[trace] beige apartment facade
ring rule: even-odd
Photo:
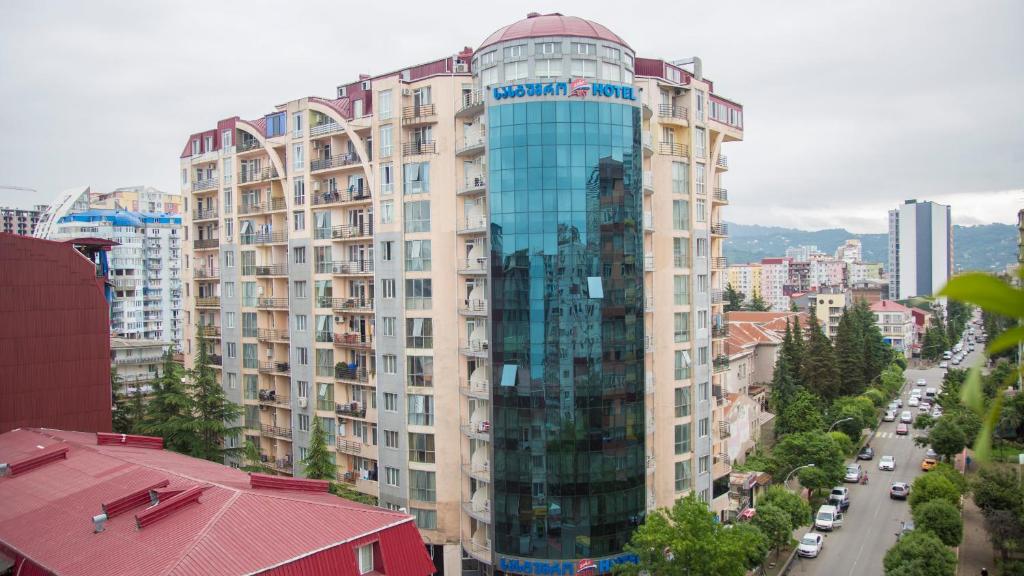
[[[560,15],[533,15],[494,33],[476,49],[340,86],[334,98],[310,97],[288,102],[256,121],[230,118],[189,138],[180,160],[186,230],[187,364],[198,353],[197,329],[207,339],[228,397],[244,406],[245,435],[280,473],[301,475],[313,417],[322,419],[337,467],[337,480],[414,517],[442,573],[528,573],[589,558],[604,572],[623,560],[621,545],[646,509],[668,505],[691,490],[713,502],[712,481],[730,472],[724,436],[713,427],[724,410],[724,377],[728,367],[722,299],[726,281],[723,210],[726,205],[724,143],[742,140],[742,107],[716,94],[698,59],[675,63],[637,57],[627,43],[599,24]],[[619,516],[598,517],[580,497],[565,496],[558,482],[593,485],[589,494],[630,503]],[[601,493],[600,473],[589,471],[582,458],[596,468],[610,462],[627,474],[628,491]],[[586,438],[600,448],[575,454]],[[590,402],[609,411],[587,411]]]

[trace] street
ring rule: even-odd
[[[825,542],[819,557],[809,559],[796,557],[789,574],[802,575],[841,576],[880,575],[884,573],[882,561],[887,550],[896,543],[896,533],[901,529],[901,522],[912,520],[908,501],[891,500],[888,493],[891,482],[899,481],[910,483],[921,473],[920,465],[926,449],[914,445],[913,438],[922,433],[912,428],[907,436],[895,435],[897,422],[883,422],[870,444],[875,450],[874,460],[860,462],[869,472],[869,483],[865,485],[847,483],[851,496],[851,505],[845,517],[844,526],[833,532],[824,532]],[[945,370],[936,367],[925,370],[908,369],[905,373],[907,383],[901,393],[905,410],[910,410],[915,417],[921,412],[915,407],[907,407],[908,396],[917,379],[926,378],[928,387],[940,389]],[[878,462],[882,455],[893,455],[896,462],[896,471],[879,471]],[[979,358],[981,346],[968,355],[958,368],[966,367]]]

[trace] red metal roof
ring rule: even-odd
[[[905,314],[911,313],[910,309],[897,302],[889,300],[880,300],[882,301],[875,302],[871,304],[870,309],[873,312],[899,312]]]
[[[582,18],[555,13],[543,15],[532,13],[524,19],[499,29],[486,38],[477,48],[478,52],[486,47],[500,42],[535,37],[560,36],[571,36],[593,38],[617,43],[629,48],[628,44],[621,38],[602,25]]]
[[[266,573],[279,574],[357,574],[354,546],[376,541],[382,553],[382,572],[392,575],[427,575],[435,571],[410,516],[345,500],[327,493],[297,490],[251,488],[248,474],[229,467],[167,451],[127,445],[98,445],[94,434],[38,429],[19,429],[0,435],[0,462],[13,462],[59,446],[68,448],[68,457],[16,476],[0,478],[0,551],[46,572],[63,575],[186,575]],[[121,499],[168,480],[168,491],[184,490],[178,494],[162,497],[167,504],[187,499],[194,501],[173,507],[169,514],[156,513],[164,504],[147,508],[145,502],[106,521],[103,532],[94,533],[91,517],[101,512],[101,505]]]

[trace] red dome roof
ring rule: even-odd
[[[557,13],[542,15],[535,13],[529,13],[525,19],[499,29],[486,38],[479,46],[478,51],[496,43],[526,38],[554,36],[572,36],[598,39],[617,43],[629,48],[628,44],[617,35],[602,25],[579,17],[567,16]]]

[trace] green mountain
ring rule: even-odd
[[[731,263],[740,263],[758,261],[763,257],[783,257],[788,246],[815,245],[823,252],[831,254],[847,239],[856,238],[861,239],[864,261],[888,263],[888,245],[887,234],[855,234],[843,229],[832,229],[809,231],[780,227],[774,227],[729,223],[730,235],[725,244],[724,253]],[[1007,265],[1016,262],[1018,232],[1016,226],[995,223],[975,226],[954,226],[954,269],[962,270],[1002,271]]]

